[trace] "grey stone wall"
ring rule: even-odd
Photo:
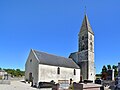
[[[73,52],[75,53],[71,53],[69,57],[70,58],[76,63],[78,64],[78,52]]]
[[[83,76],[83,80],[84,79],[94,80],[95,78],[95,72],[94,57],[94,34],[91,28],[90,24],[86,15],[85,16],[83,20],[82,26],[81,27],[80,32],[78,36],[79,36],[78,39],[78,47],[79,45],[78,50],[78,65],[80,66],[81,70],[81,75]]]
[[[86,30],[84,31],[82,31],[79,35],[78,47],[79,45],[78,49],[80,49],[78,51],[80,52],[84,50],[87,50],[88,48],[88,34]]]
[[[39,68],[38,70],[39,63],[35,56],[33,51],[31,50],[28,58],[25,65],[25,80],[29,80],[30,79],[29,74],[32,73],[33,82],[34,86],[37,82],[38,85],[38,81],[39,77],[38,78],[39,72]]]
[[[78,52],[78,63],[88,60],[88,51],[87,50],[83,50],[85,51]]]
[[[82,61],[84,62],[80,62],[79,65],[81,69],[81,75],[83,80],[89,79],[88,78],[88,61]]]

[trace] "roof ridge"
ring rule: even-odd
[[[45,52],[32,49],[34,51],[35,51],[47,54],[52,56],[61,57],[67,59],[71,59],[66,57],[65,57],[53,54]]]

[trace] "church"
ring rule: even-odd
[[[81,79],[84,80],[90,80],[94,81],[95,79],[95,73],[94,56],[94,34],[90,25],[87,15],[85,14],[80,30],[79,34],[78,35],[78,51],[70,54],[69,58],[67,58],[50,54],[43,52],[31,49],[31,50],[25,65],[25,80],[28,81],[33,82],[33,85],[38,85],[40,81],[41,82],[48,82],[53,81],[57,83],[71,83],[71,81],[75,82],[79,82]]]

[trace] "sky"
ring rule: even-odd
[[[86,12],[88,17],[95,36],[95,59],[96,73],[100,73],[103,66],[104,65],[109,65],[107,64],[113,65],[117,65],[120,60],[120,0],[0,0],[0,67],[3,68],[12,68],[16,69],[19,68],[23,70],[25,69],[25,63],[29,54],[31,48],[32,49],[33,49],[57,55],[59,56],[68,57],[70,53],[78,51],[78,33],[79,33],[83,18],[84,18],[85,7],[86,5]]]

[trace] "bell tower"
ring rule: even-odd
[[[80,31],[78,37],[78,65],[80,66],[81,70],[81,74],[83,79],[86,80],[94,80],[95,78],[95,73],[94,58],[94,34],[90,25],[87,15],[85,14],[82,24],[82,27],[81,25]]]
[[[94,57],[94,32],[93,32],[88,19],[87,15],[85,14],[80,30],[80,31],[78,35],[78,51],[76,52],[71,53],[69,57],[70,58],[72,58],[75,63],[79,65],[81,72],[80,74],[83,80],[90,80],[94,81],[95,79],[95,72]]]

